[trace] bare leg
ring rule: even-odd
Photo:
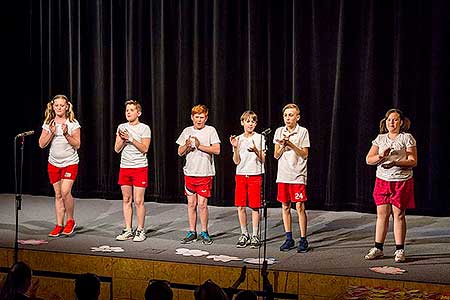
[[[131,229],[132,227],[132,213],[133,215],[132,206],[132,187],[127,185],[122,185],[121,187],[123,198],[123,213],[126,229]]]
[[[239,223],[241,228],[247,227],[247,218],[246,207],[240,206],[237,207],[237,208]]]
[[[55,183],[54,182],[53,186],[55,193],[55,207],[56,219],[57,225],[63,226],[64,224],[64,220],[65,210],[64,203],[61,191],[61,181],[59,181]]]
[[[189,230],[192,231],[196,232],[197,214],[197,194],[192,194],[194,195],[189,195],[187,196],[188,206],[188,212]]]
[[[61,182],[61,192],[63,203],[64,203],[65,213],[67,217],[67,220],[74,219],[74,200],[71,191],[74,181],[69,179],[62,179]]]
[[[406,233],[406,218],[405,216],[406,210],[402,210],[394,206],[392,206],[393,215],[394,219],[394,237],[396,245],[404,245],[405,241]]]
[[[257,209],[252,209],[252,226],[254,229],[259,228],[259,224],[260,218],[259,210]],[[257,234],[258,233],[253,230],[253,235]]]
[[[144,229],[145,223],[145,219],[146,211],[144,203],[145,189],[146,188],[140,187],[133,187],[134,195],[134,201],[136,209],[137,225],[139,229]]]
[[[300,231],[300,236],[302,237],[306,237],[307,229],[307,216],[304,202],[297,202],[296,204],[296,208],[298,216],[298,219]]]
[[[208,219],[209,215],[207,203],[208,198],[203,197],[199,195],[197,195],[198,203],[200,218],[201,225],[202,231],[208,231]]]
[[[282,216],[285,232],[291,232],[291,202],[284,203],[283,201],[282,206]]]
[[[389,225],[389,220],[391,213],[391,205],[387,204],[383,205],[378,205],[377,208],[377,218],[376,225],[375,242],[380,243],[384,243],[388,229]]]

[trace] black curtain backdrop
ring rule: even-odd
[[[117,178],[120,158],[113,150],[116,126],[125,121],[123,103],[130,98],[141,101],[143,109],[142,121],[152,128],[152,141],[148,155],[150,183],[146,196],[148,201],[183,202],[183,158],[178,157],[175,141],[184,127],[191,125],[190,108],[200,102],[211,108],[208,123],[216,128],[222,141],[222,152],[216,159],[216,176],[211,204],[229,206],[234,204],[234,173],[229,136],[243,132],[238,119],[244,110],[253,109],[259,117],[258,131],[283,125],[281,110],[286,103],[295,102],[302,108],[300,124],[309,130],[311,143],[308,171],[308,209],[375,211],[371,194],[375,176],[375,167],[365,165],[365,156],[378,132],[378,123],[388,108],[399,107],[412,121],[411,131],[418,142],[418,165],[414,171],[417,208],[410,213],[433,215],[450,215],[448,136],[450,129],[447,104],[450,86],[449,31],[450,1],[406,1],[344,0],[340,1],[198,0],[108,0],[85,1],[57,0],[28,0],[3,5],[2,13],[7,21],[3,58],[5,71],[3,134],[1,192],[14,193],[13,138],[19,132],[34,129],[36,134],[25,139],[23,193],[53,195],[46,171],[48,151],[37,147],[45,105],[55,94],[66,94],[73,102],[76,115],[82,126],[79,173],[74,189],[74,196],[121,199]],[[276,162],[270,142],[267,164],[266,198],[271,206],[276,206]]]

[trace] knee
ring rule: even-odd
[[[290,213],[291,207],[288,205],[282,205],[282,212],[285,213]]]
[[[398,211],[400,212],[394,212],[393,215],[395,220],[397,220],[401,221],[405,220],[405,215],[403,211]]]
[[[245,213],[246,212],[246,208],[241,206],[238,206],[237,209],[239,213]]]
[[[199,202],[198,205],[199,209],[204,211],[205,210],[207,209],[207,202],[205,201],[203,202]]]
[[[301,214],[300,213],[302,214],[305,213],[306,210],[305,207],[304,203],[299,203],[296,205],[297,213]]]
[[[130,195],[124,195],[123,198],[123,203],[126,205],[131,205],[132,201],[132,196]]]
[[[193,201],[189,201],[188,203],[188,207],[189,209],[193,209],[195,210],[197,206],[197,203]]]

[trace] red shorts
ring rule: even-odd
[[[139,187],[146,188],[148,185],[148,167],[141,167],[139,168],[121,168],[120,167],[118,184],[122,186],[123,185]]]
[[[284,203],[291,202],[303,202],[307,200],[306,187],[306,185],[302,184],[279,183],[278,183],[278,187],[277,200]]]
[[[211,192],[213,180],[212,176],[203,177],[199,177],[185,176],[185,195],[189,196],[190,195],[197,194],[205,198],[209,198],[211,196]]]
[[[57,182],[58,182],[63,179],[67,179],[75,181],[78,171],[78,164],[70,165],[63,167],[57,167],[49,163],[48,164],[48,173],[50,181],[52,185]]]
[[[248,206],[253,209],[257,209],[261,207],[261,193],[262,179],[262,175],[236,175],[235,178],[236,183],[235,192],[235,205],[243,207],[247,205],[247,199],[248,201]]]
[[[402,210],[409,208],[415,208],[414,191],[414,183],[413,178],[405,181],[387,181],[377,178],[376,177],[375,185],[373,193],[373,197],[376,205],[390,204],[395,206]]]

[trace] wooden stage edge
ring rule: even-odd
[[[174,292],[174,300],[193,300],[193,288],[206,280],[211,279],[223,287],[230,287],[239,276],[241,269],[236,267],[218,266],[113,257],[102,255],[88,255],[20,249],[19,254],[19,260],[26,262],[31,266],[34,272],[34,277],[39,279],[38,297],[48,300],[65,300],[74,299],[74,279],[78,273],[96,273],[102,279],[100,300],[144,299],[144,293],[149,279],[162,279],[170,281]],[[337,299],[351,286],[360,286],[394,288],[405,290],[418,290],[431,293],[445,293],[449,291],[450,285],[422,283],[407,281],[367,278],[269,270],[269,278],[277,295],[276,299],[291,299],[314,300]],[[257,266],[248,266],[245,282],[240,285],[239,289],[261,290],[262,282]],[[0,248],[0,279],[13,263],[14,259],[14,249],[8,248]],[[390,275],[396,276],[401,280],[401,275]]]

